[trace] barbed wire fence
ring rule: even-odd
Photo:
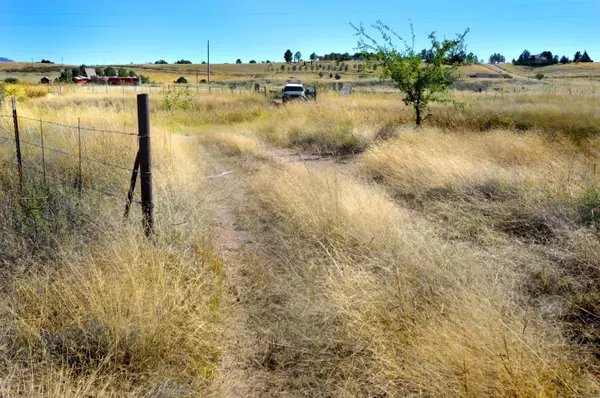
[[[0,114],[0,145],[9,152],[14,151],[14,159],[4,159],[0,157],[0,167],[11,167],[17,170],[18,176],[19,193],[23,192],[26,177],[40,182],[47,188],[58,184],[76,190],[80,196],[86,191],[91,191],[104,197],[117,201],[124,206],[124,217],[127,218],[133,203],[141,204],[144,230],[148,237],[154,233],[150,135],[149,108],[148,94],[138,94],[137,99],[138,133],[131,132],[84,127],[78,117],[77,125],[53,122],[18,115],[16,98],[12,97],[12,115]],[[134,201],[134,192],[140,174],[141,201]],[[137,145],[135,160],[131,159],[131,155]],[[91,155],[99,152],[101,156]]]

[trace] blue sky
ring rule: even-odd
[[[379,19],[393,27],[402,35],[409,36],[409,19],[414,23],[418,49],[426,46],[426,34],[434,30],[441,36],[451,37],[467,28],[472,29],[467,38],[468,50],[487,60],[491,53],[500,52],[509,60],[519,55],[524,48],[535,54],[548,49],[555,54],[572,56],[576,50],[587,50],[591,57],[600,62],[600,0],[505,0],[501,2],[463,0],[447,1],[437,0],[404,2],[400,1],[315,0],[293,1],[288,0],[246,1],[160,1],[156,0],[94,3],[68,0],[53,2],[37,0],[15,2],[3,0],[0,15],[0,56],[19,61],[39,61],[43,58],[71,64],[111,64],[152,62],[162,58],[170,62],[183,58],[198,63],[206,59],[206,41],[211,40],[211,62],[218,63],[255,60],[283,61],[283,53],[289,48],[302,53],[304,58],[314,51],[318,54],[330,52],[354,52],[357,40],[349,23],[369,25]]]

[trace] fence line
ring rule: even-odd
[[[43,175],[45,185],[47,186],[47,176],[66,185],[70,185],[77,188],[81,194],[82,189],[94,191],[110,198],[125,201],[126,207],[125,217],[129,212],[130,203],[140,203],[142,207],[144,229],[148,237],[154,233],[152,182],[150,161],[151,157],[150,148],[150,130],[148,102],[148,94],[139,94],[138,99],[138,134],[123,131],[109,130],[82,127],[79,118],[76,126],[17,115],[16,100],[13,96],[13,115],[0,114],[0,119],[13,118],[14,137],[12,137],[7,123],[0,124],[0,130],[8,135],[0,135],[0,142],[14,142],[16,149],[16,162],[0,159],[0,165],[15,165],[19,172],[19,192],[23,192],[23,169]],[[98,181],[102,171],[96,173],[88,167],[91,183],[83,183],[83,160],[87,165],[94,164],[100,165],[104,168],[132,173],[131,184],[126,194],[116,194],[110,190],[98,188],[93,183],[94,179]],[[104,134],[114,134],[137,138],[126,145],[107,155],[110,160],[102,160],[89,155],[86,137],[81,135],[82,131],[98,132]],[[46,160],[46,151],[68,157],[78,159],[78,164],[73,169],[78,170],[75,179],[62,177],[59,171],[47,169]],[[77,137],[73,137],[77,142],[78,153],[74,153],[48,144],[45,140],[65,132],[59,132],[44,130],[44,124],[59,127],[65,129],[77,129]],[[35,131],[39,126],[40,142],[35,142],[28,139],[22,139],[19,134],[19,121],[26,121],[35,122]],[[32,159],[22,159],[20,147],[21,143],[29,147],[41,149],[41,157],[42,169],[36,167]],[[133,146],[137,142],[139,146],[138,153],[133,164],[133,168],[116,164],[115,160]],[[142,170],[141,177],[141,191],[142,201],[133,201],[133,195],[136,184],[132,176],[137,176],[138,168]],[[31,135],[33,130],[29,126],[24,133]],[[35,151],[33,157],[39,156],[39,152]]]

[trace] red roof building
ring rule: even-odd
[[[107,80],[108,84],[115,85],[138,85],[139,83],[139,77],[136,76],[132,77],[126,77],[114,76],[112,77],[108,77]]]

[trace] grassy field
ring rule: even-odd
[[[18,189],[12,140],[0,139],[0,247],[0,393],[7,396],[448,396],[594,396],[600,393],[598,317],[600,313],[598,215],[600,192],[597,165],[600,154],[600,98],[584,90],[574,95],[539,88],[450,93],[463,107],[435,106],[422,129],[412,126],[414,115],[397,94],[359,94],[348,98],[325,92],[318,101],[279,106],[259,95],[157,94],[150,98],[158,234],[150,242],[141,234],[139,207],[135,207],[130,220],[123,221],[123,201],[105,197],[97,190],[126,193],[137,142],[129,137],[85,134],[85,156],[126,168],[114,171],[101,165],[84,162],[84,188],[80,195],[75,186],[77,159],[48,152],[46,168],[63,179],[44,186],[40,175],[26,168],[23,192]],[[109,130],[136,132],[134,94],[80,94],[38,97],[22,93],[18,113],[29,118]],[[77,139],[76,130],[50,126],[44,131],[47,147],[72,152]],[[38,122],[23,120],[21,139],[36,143],[41,137]],[[41,151],[24,145],[23,156],[28,167],[41,167]],[[258,64],[234,76],[235,65],[223,65],[222,76],[239,77],[266,65]],[[10,138],[12,118],[0,122],[0,134]],[[172,73],[152,65],[154,73]]]
[[[531,68],[526,66],[513,65],[509,63],[499,65],[501,68],[516,74],[528,77],[534,77],[538,73],[544,74],[546,78],[550,79],[569,80],[589,80],[600,81],[600,63],[573,63],[564,65],[560,64],[548,66]]]
[[[216,82],[245,81],[258,81],[262,82],[271,81],[280,84],[291,78],[301,79],[311,83],[334,80],[329,78],[329,74],[340,73],[342,77],[341,82],[365,82],[378,85],[378,71],[369,70],[362,72],[357,71],[359,66],[364,66],[364,62],[352,61],[343,62],[344,66],[348,64],[348,71],[339,71],[339,64],[333,61],[320,61],[314,63],[312,71],[310,62],[302,62],[295,64],[278,63],[264,64],[260,63],[252,64],[211,64],[211,81]],[[207,78],[208,65],[198,64],[169,64],[165,65],[147,64],[128,64],[126,65],[112,65],[116,68],[122,67],[148,77],[158,84],[170,84],[182,76],[186,78],[190,84]],[[0,63],[0,81],[8,77],[15,77],[26,83],[37,84],[42,76],[47,76],[53,79],[59,76],[61,69],[79,67],[72,65],[58,65],[34,63]],[[461,74],[465,76],[472,73],[481,72],[490,72],[484,67],[479,65],[461,66]],[[325,74],[323,78],[319,77],[320,70]],[[303,69],[294,71],[294,67]],[[317,68],[320,64],[322,69]],[[283,65],[284,71],[280,70]]]

